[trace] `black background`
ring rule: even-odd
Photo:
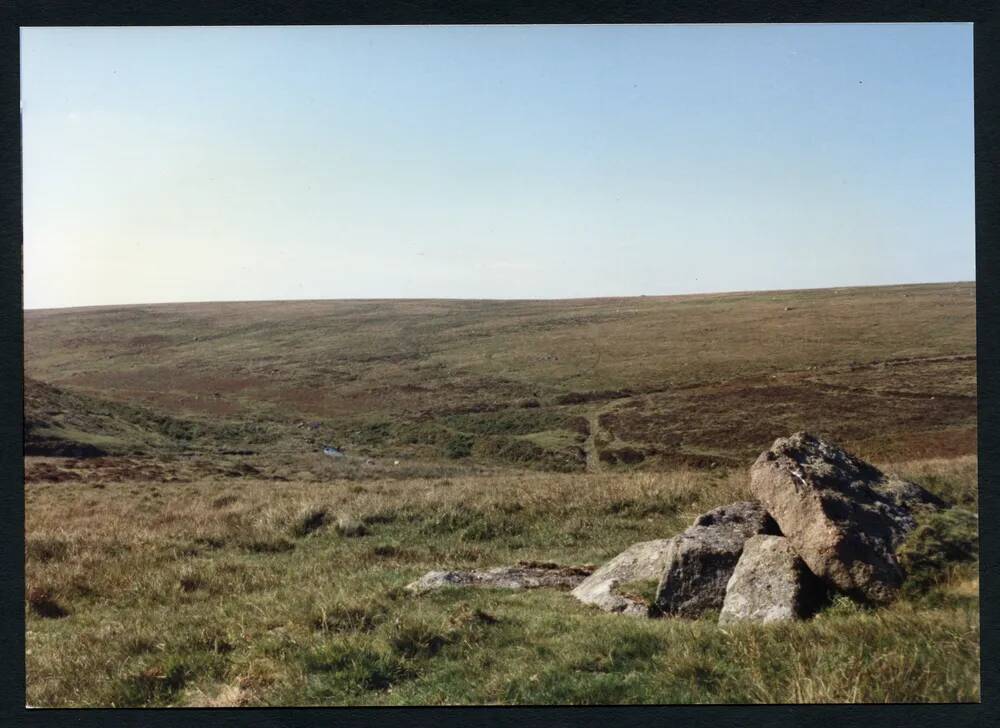
[[[456,2],[405,0],[322,2],[315,0],[260,1],[180,0],[38,0],[32,2],[0,1],[0,345],[0,621],[0,725],[102,725],[149,726],[185,724],[272,726],[329,725],[477,724],[529,728],[542,725],[703,725],[713,726],[837,726],[1000,725],[998,713],[997,627],[998,497],[989,484],[1000,481],[998,455],[997,381],[1000,338],[996,335],[1000,302],[996,289],[1000,252],[995,237],[998,226],[998,73],[1000,54],[997,2],[902,1],[890,2],[758,2],[734,0],[667,2],[534,1]],[[366,708],[291,709],[25,710],[23,566],[23,334],[20,106],[19,102],[19,28],[23,26],[392,24],[628,23],[974,22],[977,330],[978,343],[980,521],[981,525],[982,703],[971,705],[644,706],[572,707]]]

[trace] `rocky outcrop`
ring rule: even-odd
[[[633,616],[673,616],[696,618],[711,610],[720,610],[720,625],[742,622],[765,623],[809,617],[833,591],[866,603],[887,603],[896,596],[905,576],[896,553],[911,532],[919,533],[917,523],[958,513],[931,514],[949,506],[917,484],[887,474],[824,439],[802,432],[777,440],[750,468],[750,491],[755,500],[740,501],[699,515],[689,528],[673,538],[636,543],[598,569],[532,562],[483,570],[430,572],[406,588],[417,593],[450,586],[519,589],[546,587],[570,589],[577,600],[609,612]],[[628,592],[627,583],[659,579],[653,604]],[[907,567],[919,572],[919,565]]]
[[[418,594],[447,587],[465,587],[511,589],[526,589],[542,587],[569,589],[577,586],[593,572],[593,567],[571,567],[552,564],[523,563],[512,566],[502,566],[484,570],[458,571],[432,571],[406,586],[407,591]]]
[[[667,562],[671,539],[661,539],[634,544],[601,567],[573,589],[572,595],[580,601],[597,607],[603,610],[633,616],[646,616],[649,608],[647,604],[634,598],[616,591],[620,585],[628,582],[659,579],[663,573]]]
[[[810,572],[803,561],[794,551],[786,538],[772,535],[757,535],[745,541],[743,552],[728,583],[719,621],[720,626],[741,622],[768,623],[809,617],[819,607],[824,598],[826,590],[822,582]]]
[[[725,596],[726,586],[741,555],[745,541],[752,536],[760,534],[778,534],[778,528],[760,503],[744,501],[717,508],[699,516],[692,526],[670,541],[666,555],[666,564],[657,590],[654,608],[656,613],[696,618],[707,610],[721,608]]]
[[[751,494],[762,502],[792,546],[813,573],[835,588],[859,600],[872,603],[886,603],[895,597],[904,577],[894,553],[895,548],[915,525],[911,506],[939,507],[938,500],[917,485],[889,478],[876,468],[830,443],[807,433],[802,432],[776,440],[770,449],[762,453],[751,468]]]

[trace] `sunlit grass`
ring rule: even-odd
[[[745,496],[744,472],[677,472],[585,475],[531,474],[356,482],[116,483],[98,489],[88,485],[29,484],[26,489],[26,585],[65,613],[46,616],[26,602],[28,703],[53,706],[545,703],[955,701],[978,700],[978,585],[975,562],[955,565],[926,590],[883,610],[865,610],[841,599],[808,623],[719,629],[712,618],[641,620],[603,614],[554,589],[517,592],[457,589],[413,597],[401,588],[429,569],[543,560],[569,564],[600,563],[634,542],[673,535],[705,509]],[[901,471],[922,474],[930,488],[965,502],[976,487],[975,458],[901,464]]]

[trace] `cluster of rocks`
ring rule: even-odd
[[[948,505],[920,486],[886,474],[835,445],[803,431],[775,441],[750,467],[750,493],[753,498],[714,509],[697,517],[691,526],[673,538],[636,543],[600,567],[560,567],[554,564],[534,564],[467,572],[432,572],[407,587],[417,593],[445,586],[478,586],[504,588],[571,587],[574,598],[609,612],[635,616],[673,616],[693,618],[718,609],[720,625],[746,621],[763,623],[809,617],[835,592],[867,604],[886,604],[895,598],[906,576],[895,554],[907,534],[916,527],[916,515],[923,509],[943,509]],[[621,590],[628,582],[659,581],[653,604]]]
[[[806,432],[779,439],[750,468],[750,492],[755,500],[735,503],[701,514],[688,529],[671,539],[637,543],[599,569],[572,590],[573,597],[606,610],[631,615],[697,617],[710,610],[720,610],[720,625],[742,621],[767,622],[809,617],[834,591],[866,604],[886,604],[896,597],[905,577],[895,551],[916,524],[915,514],[922,509],[942,509],[946,504],[918,485],[888,475],[830,443]],[[617,592],[623,583],[644,580],[659,580],[653,605]]]

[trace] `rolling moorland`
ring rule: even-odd
[[[600,564],[636,541],[673,536],[706,509],[745,497],[747,467],[776,438],[803,428],[829,437],[861,457],[919,483],[966,510],[977,510],[975,285],[957,284],[562,301],[336,301],[186,304],[29,311],[25,312],[26,590],[28,704],[48,706],[935,701],[978,700],[978,563],[947,561],[892,606],[873,611],[838,599],[806,623],[718,628],[713,618],[638,620],[601,613],[558,591],[454,590],[416,597],[401,588],[430,569],[539,561],[571,565]],[[325,444],[342,448],[345,458],[324,456]]]

